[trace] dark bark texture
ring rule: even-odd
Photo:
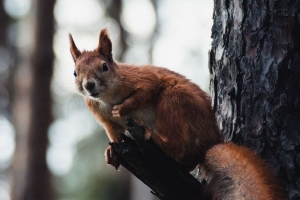
[[[214,107],[219,125],[227,140],[231,140],[237,143],[245,145],[253,149],[264,158],[279,176],[286,187],[289,199],[300,199],[300,98],[300,0],[214,0],[214,24],[212,30],[213,39],[209,65],[211,80],[211,89]]]

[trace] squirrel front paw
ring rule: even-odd
[[[115,105],[112,110],[112,116],[115,117],[120,118],[121,116],[121,105]]]
[[[128,115],[131,110],[131,108],[127,106],[123,105],[125,104],[121,104],[119,105],[115,105],[112,110],[112,116],[115,117],[120,118],[125,116]]]
[[[112,146],[109,146],[105,151],[104,156],[105,154],[105,160],[108,165],[112,165],[117,171],[119,168],[120,164],[121,163],[117,162],[115,153],[114,152]]]

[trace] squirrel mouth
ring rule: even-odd
[[[92,97],[97,97],[95,96],[99,95],[100,92],[94,92],[90,94]]]

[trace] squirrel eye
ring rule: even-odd
[[[73,74],[76,78],[77,76],[76,71],[74,71]]]
[[[106,63],[103,63],[102,67],[103,71],[108,71],[108,67]]]

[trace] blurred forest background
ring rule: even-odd
[[[68,32],[72,34],[79,49],[93,49],[97,46],[100,29],[108,27],[113,43],[113,57],[120,61],[138,64],[151,63],[155,65],[167,67],[186,76],[208,91],[208,52],[211,41],[210,37],[212,24],[213,2],[209,0],[94,0],[2,0],[0,7],[0,200],[45,200],[49,199],[68,200],[127,200],[151,200],[155,199],[148,188],[132,176],[123,167],[119,172],[105,164],[103,153],[109,142],[104,130],[95,121],[92,115],[86,110],[82,97],[76,94],[73,75],[74,65],[69,50]]]

